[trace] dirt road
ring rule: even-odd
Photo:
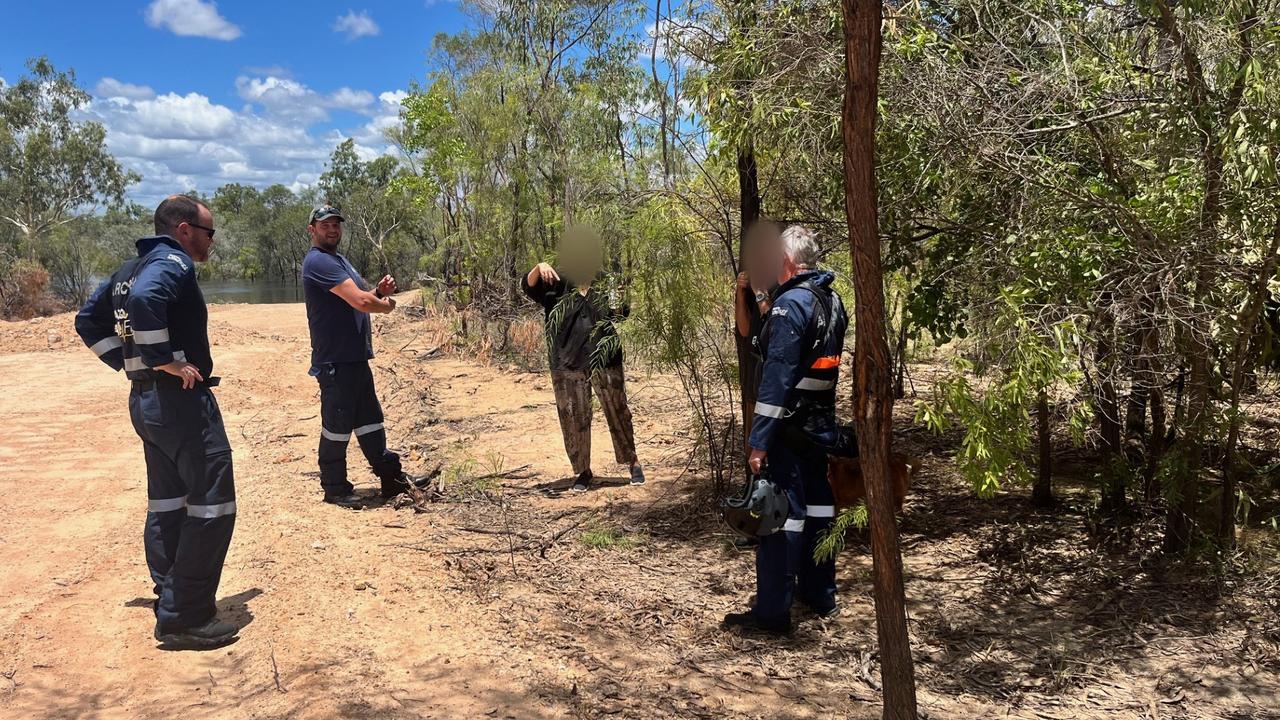
[[[499,561],[515,569],[515,559],[466,542],[492,543],[493,501],[442,503],[438,514],[383,507],[354,513],[320,503],[314,453],[319,426],[317,386],[307,374],[308,350],[304,310],[298,305],[213,306],[210,319],[220,399],[234,448],[240,513],[218,603],[225,618],[244,625],[239,643],[208,653],[161,652],[150,636],[152,618],[141,541],[146,495],[141,451],[126,414],[127,384],[76,343],[69,316],[3,326],[6,352],[0,356],[0,485],[7,507],[0,522],[0,716],[18,718],[122,718],[287,717],[542,718],[586,716],[578,687],[606,684],[601,697],[628,706],[618,684],[633,659],[624,648],[603,647],[598,657],[576,654],[573,647],[589,633],[570,612],[521,601],[524,590],[490,574]],[[508,373],[447,358],[418,362],[402,347],[395,320],[378,326],[382,353],[374,364],[387,408],[390,438],[419,470],[446,460],[461,483],[492,463],[497,471],[520,467],[499,510],[524,528],[542,521],[551,537],[557,516],[606,516],[605,507],[624,494],[630,503],[663,493],[673,470],[651,462],[649,486],[610,488],[570,499],[536,489],[561,482],[566,472],[548,382],[536,375]],[[654,458],[653,422],[637,414],[642,454]],[[597,473],[619,477],[607,471],[607,434],[597,428]],[[353,480],[370,493],[375,482],[353,451]],[[581,544],[544,550],[552,564],[583,553]],[[634,384],[637,403],[653,402],[663,389]],[[530,583],[555,582],[553,574],[516,571]],[[605,545],[612,547],[613,528],[601,526]],[[597,601],[569,596],[573,606]]]
[[[556,716],[555,708],[529,706],[527,688],[533,676],[527,656],[518,656],[449,590],[439,558],[400,563],[391,543],[421,537],[431,519],[389,529],[395,510],[354,513],[319,504],[313,464],[318,402],[314,381],[307,374],[306,319],[300,306],[215,306],[211,317],[217,372],[227,380],[218,392],[235,449],[239,506],[236,533],[222,584],[220,607],[227,618],[245,625],[240,643],[204,654],[159,652],[149,635],[150,609],[140,538],[146,500],[142,455],[127,418],[125,382],[75,345],[64,321],[62,349],[0,355],[0,423],[5,429],[0,475],[7,511],[0,518],[0,658],[7,679],[0,711],[9,717],[171,718],[176,709],[191,717],[331,717],[400,714],[413,717]]]
[[[841,560],[842,617],[830,623],[801,615],[796,637],[780,642],[726,635],[715,629],[720,614],[743,605],[753,588],[750,556],[731,551],[710,515],[705,481],[690,482],[688,424],[678,383],[635,373],[630,386],[640,451],[651,481],[642,487],[611,484],[580,496],[557,493],[568,481],[549,383],[542,375],[508,372],[434,352],[440,339],[404,312],[377,320],[375,372],[388,416],[389,438],[416,471],[443,465],[447,497],[422,511],[388,505],[354,513],[321,503],[314,455],[319,429],[317,388],[306,372],[309,350],[301,305],[226,306],[210,310],[219,398],[234,448],[239,514],[218,603],[223,616],[243,626],[240,642],[213,652],[157,651],[141,539],[146,500],[142,451],[126,416],[127,382],[100,364],[73,336],[70,314],[0,327],[0,718],[626,718],[878,718],[873,622],[865,553],[856,547]],[[1120,585],[1092,573],[1098,562],[1039,578],[1037,596],[1009,590],[1006,561],[983,547],[1007,548],[1011,515],[968,527],[976,511],[962,491],[919,490],[905,522],[909,595],[923,706],[935,717],[1268,717],[1249,710],[1276,706],[1277,682],[1263,659],[1245,676],[1230,655],[1243,636],[1215,607],[1198,612],[1157,582],[1146,599],[1115,598]],[[1034,541],[1040,552],[1073,553],[1082,545],[1077,519],[1068,518]],[[595,471],[620,482],[602,423],[598,417]],[[1143,627],[1101,617],[1124,602],[1143,603]],[[370,494],[376,483],[352,450],[353,482]],[[1171,670],[1194,664],[1198,676],[1171,689]],[[1246,714],[1198,714],[1195,699]],[[1113,577],[1133,577],[1130,559],[1117,556]]]

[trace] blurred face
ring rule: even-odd
[[[176,238],[180,244],[195,261],[203,262],[208,260],[214,241],[214,221],[210,211],[202,205],[199,209],[197,221],[193,223],[187,222],[180,223],[175,230]]]
[[[566,277],[577,285],[588,285],[599,273],[603,265],[602,249],[599,237],[589,229],[571,229],[567,231],[560,244],[558,254],[558,264]]]
[[[750,229],[745,239],[747,245],[744,257],[745,268],[752,288],[758,291],[769,291],[783,281],[784,267],[786,260],[784,255],[780,232],[772,224],[760,223]]]
[[[308,227],[312,240],[313,245],[329,252],[335,251],[342,239],[343,227],[343,221],[337,217],[329,217],[311,224]]]

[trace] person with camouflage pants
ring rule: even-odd
[[[537,264],[521,281],[523,293],[543,307],[546,324],[549,361],[563,439],[576,478],[572,489],[579,492],[587,490],[593,478],[590,459],[591,447],[592,395],[598,396],[612,437],[615,459],[620,464],[629,465],[631,484],[642,484],[645,478],[636,453],[632,417],[626,398],[622,351],[613,322],[628,315],[627,306],[592,285],[600,272],[602,252],[598,235],[579,227],[568,232],[560,244],[560,270],[545,262]]]

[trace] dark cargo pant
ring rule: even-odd
[[[822,536],[832,523],[834,514],[834,501],[827,478],[827,454],[817,449],[797,450],[780,441],[769,451],[768,460],[771,479],[787,493],[790,505],[789,518],[781,530],[761,538],[757,551],[757,603],[755,611],[759,616],[770,620],[788,618],[794,598],[821,613],[836,606],[835,558],[819,563],[814,560],[814,552]]]
[[[347,450],[350,439],[354,435],[373,471],[381,480],[384,489],[397,489],[395,482],[400,476],[402,468],[399,455],[387,449],[383,412],[376,394],[372,372],[368,362],[326,364],[320,367],[317,377],[320,388],[322,425],[318,453],[321,484],[327,497],[350,495],[354,488],[347,478]]]
[[[129,397],[130,416],[136,432],[143,441],[148,481],[148,511],[144,534],[146,560],[155,586],[157,626],[162,635],[203,625],[216,615],[216,594],[235,523],[236,504],[231,451],[218,405],[210,389],[203,384],[187,391],[172,382],[135,382]]]
[[[586,371],[552,371],[552,377],[558,414],[566,450],[575,475],[590,469],[591,448],[592,390],[598,395],[606,418],[612,440],[616,461],[621,464],[631,465],[637,462],[632,417],[627,402],[623,370],[619,365],[593,373]]]

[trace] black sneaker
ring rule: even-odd
[[[762,618],[751,611],[739,613],[730,613],[725,616],[721,624],[722,628],[726,630],[738,629],[750,632],[757,632],[775,635],[789,635],[792,631],[792,624],[790,618],[768,619]]]
[[[740,550],[751,550],[757,548],[760,543],[759,538],[755,537],[736,536],[733,541],[733,548]]]
[[[238,628],[231,624],[219,621],[215,618],[200,626],[166,633],[162,633],[157,625],[155,632],[155,638],[165,649],[180,650],[213,649],[227,644],[235,638],[238,632]]]
[[[584,492],[589,489],[591,480],[594,478],[592,471],[588,469],[579,474],[573,485],[569,488],[574,492]]]
[[[630,467],[630,484],[635,485],[639,485],[645,483],[645,476],[642,467],[638,463]]]
[[[344,495],[325,495],[324,502],[352,510],[362,510],[364,507],[364,501],[358,496],[349,493]]]
[[[382,481],[381,495],[385,499],[389,499],[405,492],[410,485],[420,490],[425,490],[429,486],[431,478],[424,476],[416,476],[401,472],[400,477]]]

